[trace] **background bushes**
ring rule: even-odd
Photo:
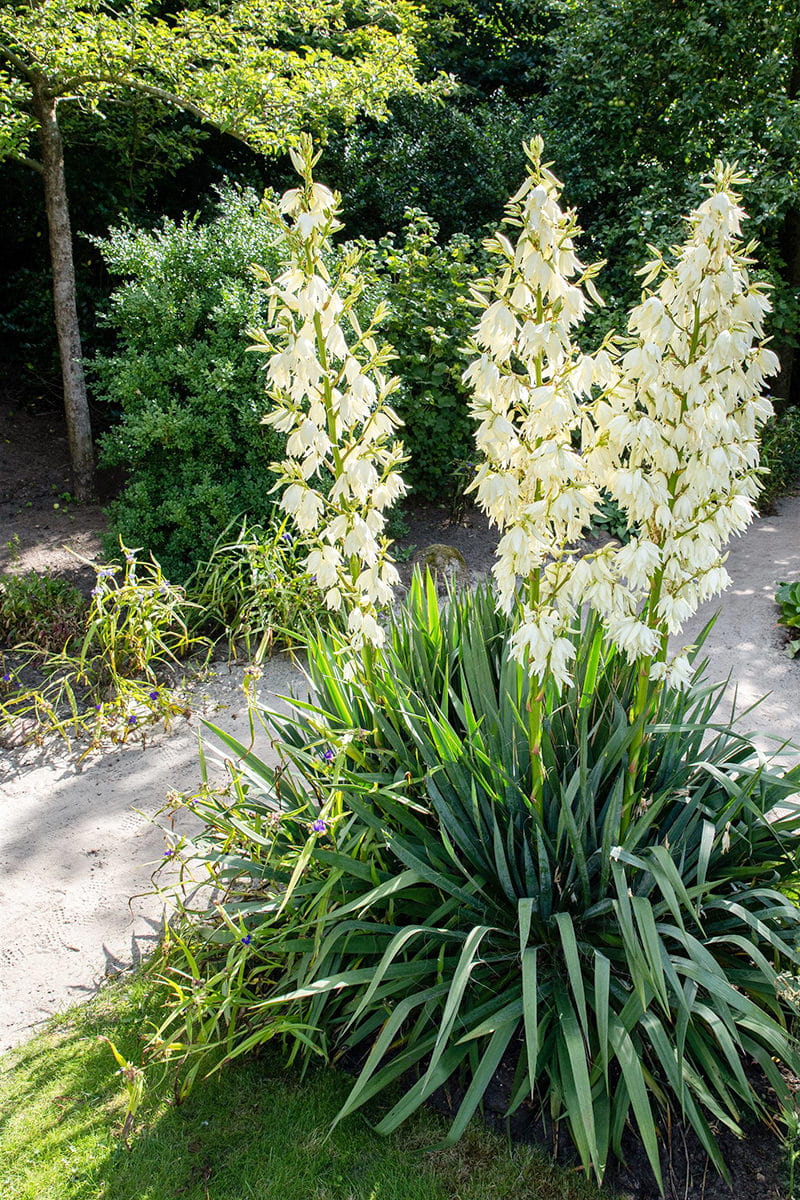
[[[113,528],[127,544],[145,545],[173,578],[185,579],[199,560],[207,558],[222,531],[243,512],[255,523],[267,521],[274,504],[270,464],[282,455],[282,438],[260,423],[268,402],[260,372],[261,358],[247,353],[247,328],[266,322],[266,304],[249,268],[256,262],[274,275],[281,269],[274,228],[274,200],[249,190],[222,189],[214,217],[203,225],[195,218],[164,222],[156,231],[118,230],[98,244],[110,272],[125,278],[112,295],[105,321],[115,335],[116,351],[95,357],[92,373],[96,395],[117,414],[117,422],[102,439],[101,465],[123,469],[126,481],[110,509]],[[404,231],[364,245],[365,311],[390,292],[393,306],[383,332],[398,353],[394,368],[404,381],[395,401],[406,424],[407,478],[418,495],[429,500],[449,498],[458,466],[470,454],[471,436],[459,354],[472,322],[466,287],[479,271],[480,247],[463,234],[439,245],[437,226],[420,211],[407,213]]]
[[[416,496],[429,501],[450,500],[459,486],[459,466],[474,454],[473,429],[467,406],[467,390],[460,381],[464,364],[459,350],[466,344],[475,318],[469,303],[468,285],[478,276],[483,252],[477,240],[457,233],[442,245],[438,241],[438,225],[419,210],[407,210],[401,239],[390,235],[373,248],[370,255],[377,281],[386,289],[391,308],[384,330],[398,357],[393,367],[403,383],[394,398],[396,407],[405,424],[403,438],[409,460],[404,467],[404,477]]]
[[[454,85],[440,97],[398,98],[384,123],[362,117],[347,129],[329,128],[320,177],[343,191],[347,238],[373,238],[366,264],[376,293],[392,286],[393,313],[385,329],[405,383],[396,400],[406,422],[407,474],[419,498],[450,501],[458,465],[470,453],[458,352],[471,316],[464,300],[486,224],[495,225],[522,169],[521,142],[539,131],[586,230],[583,257],[609,259],[599,285],[608,305],[586,323],[587,346],[614,324],[638,295],[637,269],[642,240],[664,247],[681,235],[672,215],[699,199],[698,181],[715,156],[738,160],[752,182],[743,188],[759,262],[774,289],[770,330],[784,370],[775,384],[779,409],[799,403],[800,371],[796,370],[800,284],[800,171],[800,19],[777,0],[702,0],[688,7],[663,0],[595,0],[575,7],[553,0],[433,0],[426,6],[419,49],[423,78],[446,72]],[[261,522],[270,508],[268,465],[279,445],[258,423],[263,396],[242,330],[261,313],[247,267],[254,260],[270,269],[273,241],[257,197],[267,182],[279,192],[292,175],[286,159],[263,159],[232,140],[138,99],[116,104],[102,123],[74,111],[65,122],[85,349],[96,357],[92,397],[95,428],[114,426],[103,441],[102,462],[124,469],[127,479],[111,518],[122,535],[159,553],[171,574],[185,574],[205,556],[229,521],[243,511]],[[16,163],[2,164],[6,282],[0,281],[0,340],[10,379],[58,405],[59,391],[39,179]],[[793,485],[782,466],[792,420],[767,453],[773,495]],[[99,253],[86,239],[123,220],[151,227],[151,233],[113,233]],[[216,214],[209,211],[212,181],[227,180]],[[153,231],[154,213],[173,216]],[[203,213],[196,221],[176,215],[186,211]],[[96,311],[106,310],[105,325],[97,328]]]
[[[394,103],[391,122],[363,121],[333,141],[320,166],[321,175],[341,190],[347,227],[371,238],[401,228],[406,207],[416,207],[424,211],[437,223],[444,239],[458,232],[477,233],[486,223],[495,222],[508,196],[515,191],[524,170],[523,141],[529,139],[532,129],[531,109],[499,91],[485,101],[465,109],[427,97],[404,97]]]
[[[155,231],[116,230],[99,246],[110,272],[127,277],[112,295],[106,319],[116,335],[116,352],[95,358],[92,371],[96,394],[118,413],[118,422],[101,441],[101,464],[125,471],[125,484],[110,510],[112,525],[127,544],[147,546],[173,578],[185,578],[200,559],[209,555],[219,535],[236,515],[246,510],[255,522],[266,519],[272,507],[270,463],[281,454],[281,439],[260,421],[265,405],[257,356],[246,354],[245,328],[260,321],[264,306],[248,267],[256,261],[273,273],[281,267],[269,214],[271,199],[259,200],[253,192],[229,189],[221,193],[215,217],[205,225],[190,217],[178,222],[166,221]]]

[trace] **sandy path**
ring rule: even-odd
[[[775,750],[776,740],[800,742],[800,657],[792,660],[787,654],[785,632],[777,626],[778,610],[774,603],[775,583],[800,578],[800,495],[781,500],[776,515],[758,519],[743,536],[731,543],[727,567],[733,584],[724,595],[706,604],[686,627],[681,642],[688,642],[717,611],[719,616],[705,646],[710,678],[724,679],[731,675],[730,694],[737,694],[737,707],[743,710],[761,699],[757,709],[744,718],[744,727],[757,733],[757,742],[766,750]]]
[[[0,757],[0,1049],[24,1040],[45,1017],[94,991],[105,975],[123,969],[151,950],[160,932],[161,902],[146,895],[152,866],[164,853],[163,835],[135,810],[153,814],[169,789],[189,790],[198,782],[196,721],[178,726],[170,736],[162,735],[148,748],[123,747],[79,769],[51,745],[46,754]],[[734,585],[724,597],[706,607],[686,632],[690,638],[714,610],[722,611],[706,647],[715,677],[731,675],[743,707],[769,691],[769,697],[747,721],[748,727],[800,742],[800,662],[787,658],[773,600],[775,581],[800,576],[800,496],[783,501],[776,516],[759,519],[732,547],[728,566]],[[222,668],[215,680],[202,686],[210,718],[240,736],[246,736],[246,716],[240,690],[242,670]],[[277,658],[268,664],[258,692],[264,703],[300,684],[300,673],[285,659]],[[489,564],[472,560],[466,547],[470,569],[479,570]]]
[[[46,1017],[93,993],[103,978],[132,965],[152,950],[160,933],[163,906],[158,896],[148,895],[152,868],[163,859],[165,836],[151,820],[169,790],[192,791],[199,782],[197,735],[200,722],[196,717],[176,723],[169,735],[159,732],[151,744],[121,746],[78,767],[53,741],[43,750],[0,756],[0,1051],[25,1039]],[[250,735],[241,689],[242,669],[223,666],[197,689],[194,702],[197,712],[244,740]],[[271,702],[303,682],[299,671],[283,656],[267,662],[258,692],[263,702]],[[267,759],[273,753],[263,733],[256,748]]]

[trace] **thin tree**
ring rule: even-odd
[[[183,10],[166,19],[157,18],[144,0],[119,8],[94,0],[44,0],[0,6],[0,157],[14,157],[42,176],[51,254],[54,304],[75,495],[85,502],[93,493],[94,457],[77,311],[72,239],[59,109],[69,102],[100,114],[104,101],[131,90],[180,109],[267,154],[285,151],[305,128],[323,137],[331,122],[348,122],[361,112],[381,118],[392,93],[419,89],[414,77],[417,18],[409,0],[392,0],[373,6],[369,0],[358,8],[358,16],[349,16],[340,0],[250,0],[213,12]]]

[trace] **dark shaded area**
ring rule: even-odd
[[[716,1128],[716,1138],[730,1172],[730,1184],[718,1175],[693,1131],[677,1119],[661,1124],[660,1159],[665,1188],[661,1193],[653,1177],[644,1147],[629,1129],[623,1139],[625,1161],[611,1162],[604,1182],[607,1188],[628,1200],[786,1200],[786,1150],[780,1138],[777,1099],[754,1067],[749,1073],[757,1091],[762,1095],[767,1112],[776,1114],[773,1125],[748,1123],[746,1137],[740,1140],[723,1128]],[[512,1091],[513,1065],[507,1062],[502,1064],[487,1094],[485,1117],[490,1127],[509,1134],[515,1140],[545,1148],[561,1166],[579,1166],[566,1133],[556,1134],[545,1113],[537,1111],[531,1103],[524,1105],[510,1120],[505,1115]],[[436,1107],[453,1115],[463,1095],[451,1093],[437,1097]]]

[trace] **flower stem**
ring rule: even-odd
[[[641,722],[633,737],[625,782],[620,833],[623,837],[629,827],[634,803],[639,795],[648,764],[648,750],[645,732],[645,724],[651,713],[661,685],[650,678],[651,667],[656,656],[648,655],[639,658],[636,691],[629,718],[631,724]],[[656,628],[658,624],[658,606],[663,582],[664,570],[663,566],[655,573],[646,607],[647,623],[650,628]],[[659,657],[666,655],[666,638],[663,638]]]
[[[529,738],[531,773],[531,791],[530,800],[537,814],[541,819],[544,809],[544,783],[545,775],[542,758],[542,741],[544,698],[544,684],[538,677],[531,677],[531,692],[528,703],[529,723]]]

